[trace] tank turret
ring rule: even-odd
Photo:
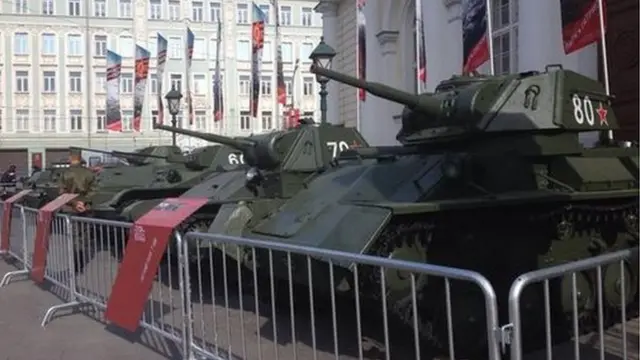
[[[305,179],[311,174],[318,173],[330,167],[334,159],[341,152],[351,148],[367,146],[366,140],[354,129],[328,124],[313,125],[303,124],[293,129],[278,131],[246,137],[230,137],[193,131],[165,125],[155,124],[155,128],[198,138],[207,141],[220,144],[236,150],[241,154],[241,161],[250,167],[246,173],[246,186],[256,195],[260,187],[265,195],[282,196],[298,191],[298,187],[304,186]]]
[[[231,137],[195,131],[159,124],[154,124],[154,128],[184,135],[227,146],[232,148],[242,153],[245,163],[250,166],[266,170],[270,170],[280,165],[282,158],[282,152],[277,149],[275,145],[282,137],[287,132],[277,132],[249,137]]]
[[[529,133],[540,133],[605,131],[618,129],[618,123],[611,109],[611,97],[607,95],[602,84],[592,79],[556,65],[547,66],[544,72],[535,71],[499,76],[455,76],[440,83],[434,93],[413,94],[378,83],[370,82],[324,68],[312,65],[310,71],[333,80],[365,90],[373,95],[404,105],[402,116],[402,127],[396,139],[405,145],[426,143],[462,137],[487,135],[492,136],[522,132]]]

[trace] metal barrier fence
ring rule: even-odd
[[[456,359],[457,348],[454,339],[453,318],[458,309],[453,309],[451,298],[452,281],[457,280],[473,284],[481,291],[484,302],[487,358],[493,360],[500,359],[498,336],[499,331],[496,296],[492,286],[483,276],[475,272],[445,267],[266,241],[212,234],[188,233],[182,244],[186,258],[196,258],[195,274],[199,288],[192,303],[192,290],[186,289],[186,303],[190,304],[188,314],[192,351],[211,357],[254,359],[271,358],[279,360],[286,351],[292,359],[344,358],[343,351],[353,351],[352,358],[363,359],[365,350],[362,338],[376,336],[366,332],[376,325],[368,315],[375,314],[376,319],[382,318],[379,351],[385,354],[386,358],[422,359],[424,332],[419,323],[418,285],[420,277],[426,276],[444,279],[444,293],[426,295],[434,298],[440,296],[444,300],[445,336],[442,345],[448,348],[449,358]],[[392,306],[383,295],[377,305],[380,309],[367,308],[359,279],[365,276],[367,266],[371,272],[380,274],[379,281],[380,293],[387,294],[386,281],[389,272],[404,272],[411,284],[408,292],[411,332],[401,334],[411,339],[398,348],[392,349],[391,338],[399,339],[391,330],[389,313]],[[351,298],[342,300],[336,291],[341,285],[336,279],[339,268],[346,263],[354,263],[348,274],[353,274]],[[270,356],[262,354],[267,348],[262,337],[266,331],[272,339]],[[329,313],[324,319],[318,308],[323,302],[327,303]],[[204,283],[210,283],[211,294],[203,294]],[[190,285],[192,274],[186,270],[185,284]],[[303,289],[296,289],[296,282],[307,282]],[[235,280],[235,290],[229,283],[233,273]],[[248,271],[244,271],[243,259],[248,261]],[[247,333],[249,326],[256,330],[254,334]],[[239,339],[233,339],[232,334],[239,331]],[[283,337],[289,342],[288,347],[281,343]],[[262,269],[264,273],[263,284],[259,282]],[[345,334],[346,329],[352,328],[353,334]],[[263,329],[264,323],[269,321],[271,326]],[[229,265],[234,257],[241,260]],[[320,295],[323,286],[327,296]],[[276,279],[278,271],[282,282]],[[246,309],[254,314],[248,316]]]
[[[638,284],[630,280],[638,270],[638,259],[640,250],[636,248],[605,254],[591,258],[533,271],[522,275],[515,280],[510,290],[508,307],[510,324],[503,326],[504,344],[510,344],[511,360],[522,360],[524,351],[523,333],[525,332],[522,310],[523,299],[531,285],[537,284],[542,286],[544,314],[544,334],[545,354],[547,359],[553,359],[553,346],[554,320],[560,320],[561,326],[570,321],[571,332],[565,336],[571,339],[573,347],[573,359],[581,359],[581,346],[580,337],[584,332],[580,325],[587,326],[593,321],[598,335],[598,358],[604,360],[606,347],[605,338],[605,329],[615,323],[620,322],[620,348],[617,352],[621,359],[629,359],[630,354],[638,355],[638,343],[640,343],[640,333],[634,349],[628,350],[627,314],[630,298],[636,294]],[[609,274],[620,277],[611,284],[615,288],[609,288],[608,295],[618,294],[620,299],[605,298],[603,282]],[[570,281],[570,303],[571,312],[570,319],[563,319],[566,315],[566,304],[557,304],[566,301],[566,280]],[[578,281],[582,281],[580,289],[586,292],[584,287],[592,288],[590,280],[595,278],[595,294],[586,294],[579,292]],[[553,299],[554,287],[556,293],[564,291],[563,299]],[[553,305],[562,307],[559,314]],[[555,280],[560,280],[561,284],[551,284]],[[597,319],[589,318],[595,313]],[[591,327],[588,332],[594,332]]]
[[[167,250],[165,263],[158,271],[140,326],[182,346],[183,358],[246,359],[290,358],[299,359],[356,358],[420,358],[434,340],[447,349],[451,360],[460,357],[458,341],[468,341],[468,329],[455,329],[456,313],[463,311],[452,298],[460,283],[473,287],[480,295],[484,318],[477,322],[487,338],[482,341],[483,357],[493,360],[500,359],[500,345],[511,344],[511,359],[521,360],[523,355],[522,298],[530,284],[543,282],[539,292],[544,298],[545,341],[548,359],[551,353],[552,279],[570,274],[574,322],[573,329],[577,335],[576,274],[592,269],[598,274],[598,305],[603,303],[602,268],[607,266],[605,274],[613,267],[637,256],[638,250],[627,250],[528,273],[518,278],[513,284],[509,299],[509,325],[499,328],[496,294],[487,279],[475,272],[451,268],[251,239],[210,234],[188,233],[183,237],[177,234]],[[66,302],[51,307],[44,316],[42,326],[46,325],[58,311],[88,304],[99,310],[105,310],[131,224],[104,220],[56,215],[52,223],[45,279],[66,291]],[[0,283],[5,287],[13,278],[30,273],[38,211],[14,205],[10,247],[7,253],[21,263],[19,270],[5,274]],[[439,339],[435,339],[436,325],[423,326],[420,291],[424,283],[442,282],[441,292],[424,294],[430,298],[442,297]],[[372,300],[367,294],[374,292],[386,294],[389,286],[400,278],[408,280],[407,304],[400,311],[384,296]],[[599,309],[597,321],[602,345],[605,310]],[[627,330],[622,321],[623,344],[621,352],[625,359],[629,351],[626,346]],[[579,358],[578,337],[574,335],[575,359]],[[373,288],[362,280],[376,274]],[[622,272],[621,298],[628,293]],[[398,323],[394,318],[400,313],[410,320]]]

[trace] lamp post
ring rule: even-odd
[[[169,111],[172,117],[171,123],[172,127],[177,127],[177,115],[180,110],[180,102],[183,95],[173,87],[165,96],[166,101],[167,100]],[[174,131],[172,134],[172,145],[176,147],[176,134]]]
[[[309,57],[315,66],[323,68],[331,69],[332,61],[336,54],[335,50],[330,46],[324,42],[324,38],[322,36],[320,42],[318,45],[311,53]],[[326,87],[329,79],[316,73],[316,78],[321,87],[320,93],[321,126],[322,125],[327,123],[327,103],[326,99],[328,94]]]

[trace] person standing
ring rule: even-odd
[[[91,201],[96,192],[96,176],[91,170],[82,165],[81,155],[75,151],[70,154],[70,166],[60,175],[58,187],[60,195],[65,194],[77,194],[78,196],[69,203],[62,207],[62,212],[72,215],[78,216],[87,215],[91,208]],[[74,222],[72,233],[74,245],[74,260],[76,273],[81,272],[96,252],[96,249],[91,247],[89,236],[90,232],[87,224],[80,222]]]

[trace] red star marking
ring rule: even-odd
[[[608,126],[607,116],[608,110],[605,109],[602,105],[602,103],[600,103],[598,108],[596,111],[598,114],[600,121],[600,125],[604,124]]]

